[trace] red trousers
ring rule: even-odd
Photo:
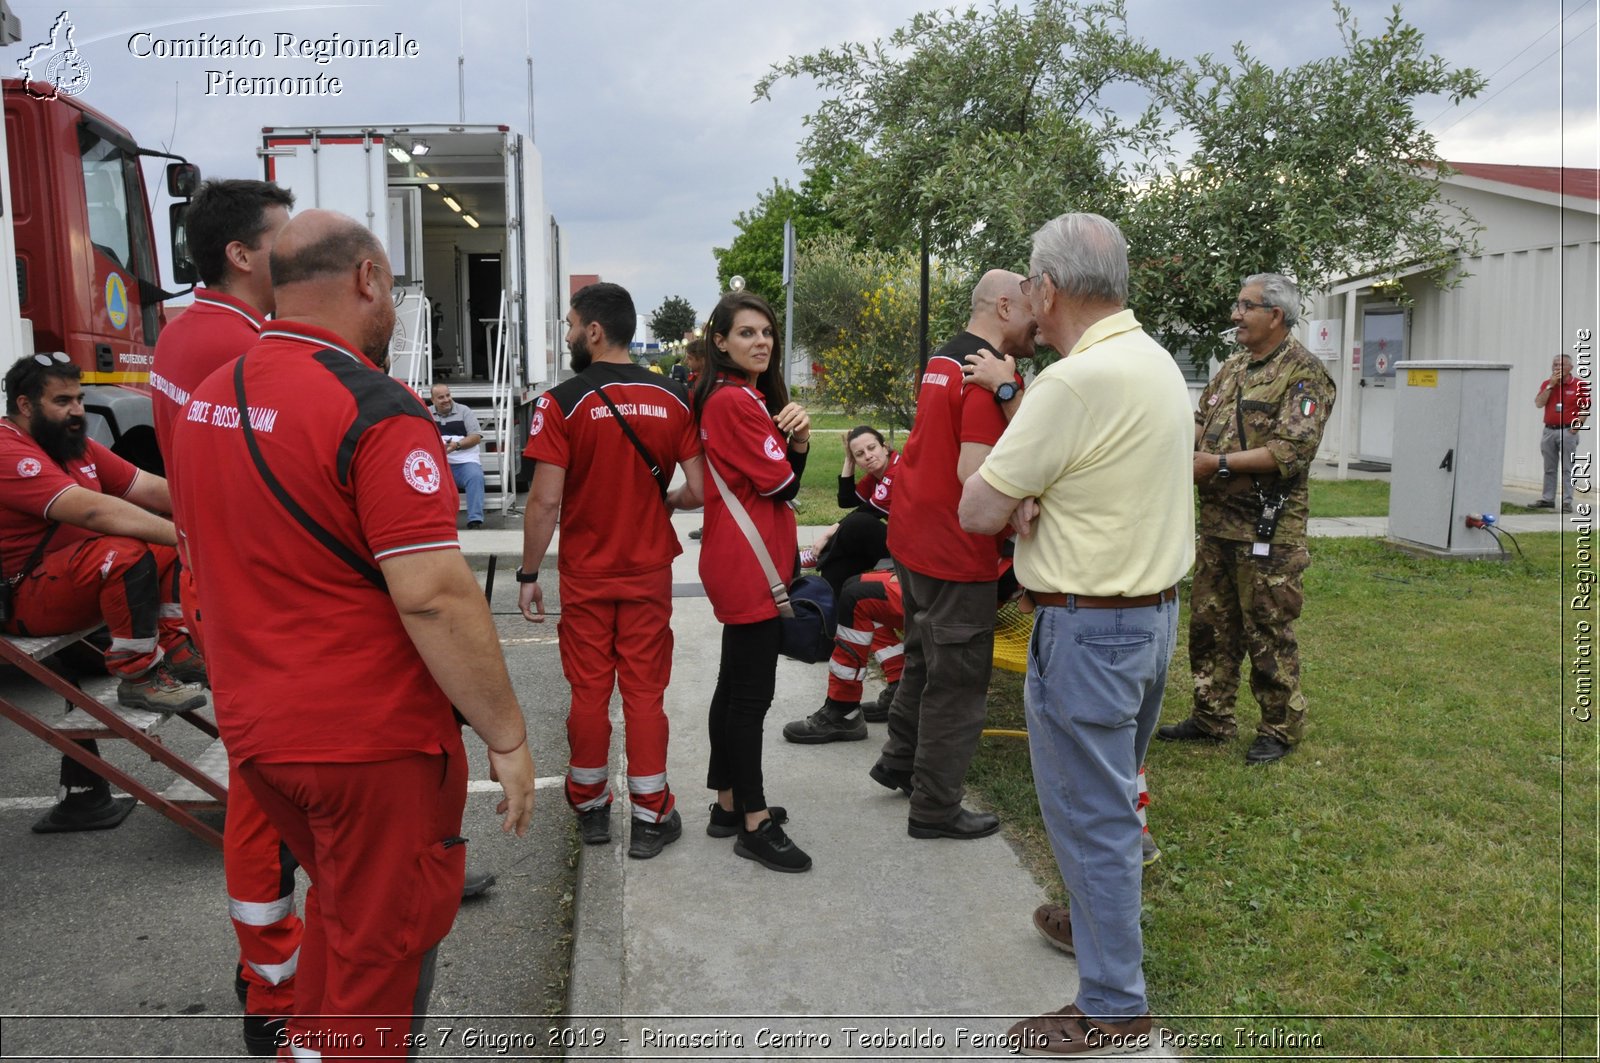
[[[432,983],[436,948],[450,930],[461,899],[466,849],[460,836],[468,767],[464,748],[458,741],[444,754],[417,754],[396,760],[352,763],[244,763],[239,772],[314,884],[306,897],[306,920],[288,1034],[292,1046],[319,1051],[323,1057],[407,1058],[405,1035],[421,1031]],[[279,1058],[294,1058],[289,1046],[280,1048]]]
[[[176,583],[177,555],[175,549],[124,536],[94,536],[45,555],[31,575],[16,588],[14,621],[4,627],[8,633],[34,635],[62,634],[105,623],[111,633],[111,645],[104,662],[111,673],[128,678],[141,676],[160,661],[165,651],[176,649],[186,639]]]
[[[559,634],[563,671],[572,691],[567,727],[570,753],[565,795],[574,809],[581,811],[611,803],[608,758],[611,736],[609,709],[613,688],[620,689],[623,705],[628,784],[633,817],[654,822],[666,817],[675,804],[666,779],[668,723],[664,710],[664,692],[670,677],[673,642],[671,627],[671,568],[666,567],[647,573],[610,578],[562,577]]]
[[[270,822],[251,788],[244,781],[237,764],[230,760],[229,792],[223,841],[224,872],[231,919],[239,945],[239,964],[248,987],[245,1014],[277,1017],[291,1014],[294,1009],[294,984],[304,926],[294,909],[295,863],[276,827]],[[192,569],[181,565],[179,580],[184,619],[196,644],[205,651]]]
[[[858,704],[862,696],[862,681],[867,676],[869,655],[879,661],[888,682],[898,682],[904,665],[902,632],[904,620],[900,586],[893,570],[868,571],[844,584],[837,605],[836,647],[829,663],[828,699],[846,704]]]

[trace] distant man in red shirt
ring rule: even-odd
[[[88,437],[79,368],[60,353],[25,355],[6,372],[6,418],[0,422],[0,566],[12,595],[12,616],[0,629],[18,635],[62,634],[106,623],[112,636],[105,666],[120,679],[116,696],[123,705],[163,713],[190,711],[205,704],[203,667],[183,627],[176,585],[176,535],[172,522],[159,515],[172,509],[166,480],[138,469]]]
[[[488,745],[490,772],[503,786],[503,828],[523,835],[532,813],[534,777],[524,724],[484,598],[461,553],[439,434],[418,396],[377,368],[394,329],[393,274],[377,238],[352,218],[312,209],[282,228],[270,259],[279,316],[244,357],[216,371],[196,389],[175,429],[173,452],[177,509],[200,595],[219,727],[238,771],[311,879],[293,1008],[279,1056],[407,1058],[404,1035],[418,1030],[431,989],[437,947],[449,931],[460,903],[466,851],[461,832],[468,762],[452,704]]]
[[[996,536],[968,534],[956,517],[964,480],[977,470],[1003,432],[1010,412],[1018,406],[1019,377],[993,392],[964,378],[965,358],[988,349],[1015,358],[1032,356],[1036,327],[1017,274],[994,269],[983,276],[972,293],[972,311],[965,330],[932,354],[922,374],[915,421],[900,464],[887,542],[901,585],[905,618],[905,661],[901,681],[889,713],[887,741],[870,773],[875,782],[911,795],[908,833],[915,838],[978,838],[998,830],[998,817],[963,808],[964,778],[982,730],[992,658],[999,548]]]
[[[1543,427],[1541,444],[1544,472],[1542,495],[1534,507],[1554,508],[1558,481],[1563,484],[1563,512],[1571,512],[1574,492],[1572,458],[1576,441],[1590,408],[1590,393],[1587,383],[1572,376],[1572,359],[1563,353],[1553,360],[1550,378],[1543,382],[1534,400],[1535,406],[1543,410]]]
[[[155,349],[151,375],[153,417],[160,453],[171,456],[174,429],[192,392],[216,369],[238,358],[253,345],[275,304],[268,261],[278,233],[288,222],[294,195],[272,183],[243,179],[205,181],[183,215],[187,249],[204,286],[196,291],[193,305],[162,330]],[[234,766],[230,766],[230,786],[223,846],[229,912],[239,944],[238,982],[244,991],[243,1035],[248,1052],[258,1056],[274,1055],[280,1029],[294,1005],[294,980],[304,927],[294,908],[294,865],[279,835]],[[192,570],[182,572],[185,620],[203,648],[205,637],[197,613]],[[169,465],[169,485],[176,471]]]
[[[565,791],[587,845],[610,841],[609,704],[615,686],[622,692],[632,820],[629,857],[648,860],[681,836],[681,818],[665,776],[669,726],[662,704],[671,669],[671,562],[683,550],[669,519],[672,508],[694,508],[702,504],[701,446],[683,385],[634,364],[628,353],[637,318],[630,294],[618,285],[603,282],[583,287],[572,297],[566,338],[577,375],[539,396],[524,456],[537,462],[526,508],[520,606],[529,621],[543,622],[543,594],[536,578],[559,518],[562,534],[558,563],[561,586],[560,652],[571,695],[568,724],[570,755]],[[680,464],[687,482],[669,495],[666,485]]]

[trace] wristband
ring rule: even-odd
[[[536,568],[531,574],[527,573],[519,566],[515,571],[515,579],[520,584],[527,584],[538,583],[539,572]]]
[[[501,756],[508,755],[515,752],[527,744],[527,737],[525,732],[523,739],[515,746],[508,750],[496,750],[486,742],[486,747],[490,753]]]

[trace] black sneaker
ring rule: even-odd
[[[1156,738],[1166,741],[1225,743],[1229,738],[1211,734],[1200,727],[1193,717],[1189,717],[1177,724],[1161,726],[1156,733]]]
[[[803,720],[793,721],[783,726],[782,733],[787,741],[800,744],[818,744],[839,741],[865,740],[868,734],[866,724],[861,714],[859,705],[851,705],[827,699],[819,710]]]
[[[287,1020],[283,1018],[252,1015],[244,1015],[243,1020],[243,1038],[248,1052],[251,1056],[260,1057],[276,1056],[279,1045],[288,1043],[284,1035]]]
[[[740,831],[733,850],[738,856],[758,862],[770,870],[788,873],[799,873],[809,870],[812,864],[811,858],[792,841],[776,821],[770,818],[761,823],[755,831]]]
[[[868,722],[886,722],[899,685],[897,680],[885,687],[878,696],[875,702],[863,705],[863,718]]]
[[[483,521],[479,520],[480,521],[469,521],[467,525],[467,530],[480,530],[483,526]]]
[[[605,805],[578,812],[578,822],[581,839],[585,845],[599,845],[609,843],[611,839],[610,828],[610,803]]]
[[[912,774],[910,770],[890,768],[880,760],[869,769],[869,774],[872,779],[889,790],[897,789],[903,792],[906,796],[910,796],[913,789]]]
[[[710,820],[707,825],[706,834],[714,838],[723,838],[735,836],[742,828],[743,814],[735,810],[723,810],[718,803],[713,802],[710,807]],[[768,814],[773,821],[781,825],[788,821],[787,810],[781,806],[768,806]]]
[[[1540,499],[1530,504],[1530,508],[1554,508],[1554,501],[1547,499]]]
[[[682,833],[682,823],[679,811],[675,808],[663,821],[651,822],[636,817],[632,819],[631,834],[628,856],[634,859],[649,859],[658,855],[666,845],[678,840]]]

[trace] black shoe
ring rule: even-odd
[[[241,1007],[245,1006],[247,1002],[249,983],[244,977],[242,964],[236,964],[236,969],[234,983],[234,990]]]
[[[892,790],[897,789],[903,792],[906,796],[910,796],[913,790],[912,777],[913,771],[888,767],[880,760],[869,769],[870,777],[884,787]]]
[[[482,520],[470,521],[467,524],[467,530],[477,530],[482,528],[483,524]]]
[[[776,821],[770,818],[761,823],[754,831],[740,831],[733,851],[740,857],[756,861],[771,870],[789,873],[797,873],[809,870],[812,864],[811,858],[792,841]]]
[[[706,834],[714,838],[722,838],[731,837],[739,833],[742,828],[743,814],[739,811],[722,809],[719,804],[713,802],[710,807],[710,820],[707,825]],[[769,817],[775,822],[781,825],[788,821],[787,810],[781,806],[768,806]]]
[[[108,790],[103,794],[92,795],[88,800],[80,800],[80,795],[72,795],[60,802],[30,827],[34,833],[63,833],[114,829],[130,814],[137,802],[133,797],[111,798]]]
[[[999,831],[999,818],[992,813],[971,811],[962,807],[952,818],[940,823],[927,823],[912,819],[908,820],[908,833],[912,838],[927,839],[941,838],[960,839],[973,839],[987,836]]]
[[[481,895],[489,890],[497,881],[496,876],[491,872],[480,870],[475,870],[470,866],[466,868],[462,891],[462,898],[466,899]]]
[[[688,537],[692,540],[700,540],[702,536],[703,528],[698,528],[688,532]]]
[[[1245,759],[1248,764],[1264,764],[1279,760],[1291,753],[1293,749],[1291,745],[1271,736],[1262,734],[1256,737],[1246,755]]]
[[[804,719],[788,723],[782,728],[783,737],[790,742],[800,744],[818,744],[839,741],[865,740],[868,734],[866,724],[861,714],[859,705],[851,705],[835,701],[829,697],[818,711]]]
[[[1554,500],[1540,499],[1530,504],[1530,508],[1554,508]]]
[[[863,705],[863,718],[868,722],[885,722],[888,718],[891,706],[898,688],[898,680],[885,687],[878,696],[875,702]]]
[[[262,1057],[276,1056],[279,1045],[287,1043],[284,1033],[286,1026],[286,1018],[246,1015],[243,1018],[243,1039],[248,1052],[251,1056]]]
[[[1228,741],[1226,737],[1214,735],[1201,728],[1194,718],[1190,717],[1174,725],[1166,725],[1157,729],[1156,736],[1159,740],[1168,741],[1207,742],[1218,744]]]
[[[679,811],[675,808],[663,821],[650,822],[636,817],[632,819],[631,834],[628,856],[634,859],[649,859],[658,855],[666,845],[678,840],[682,833],[682,823]]]
[[[598,845],[607,844],[611,841],[610,824],[611,809],[609,804],[578,812],[578,822],[580,835],[584,845]]]

